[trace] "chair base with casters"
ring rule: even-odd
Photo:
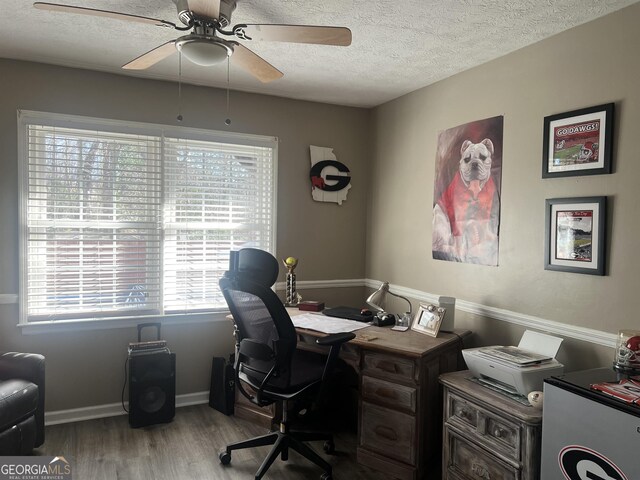
[[[332,467],[309,446],[304,442],[324,441],[323,449],[325,453],[332,454],[336,451],[333,436],[329,433],[313,431],[302,431],[289,428],[287,418],[288,402],[284,401],[283,406],[283,417],[280,423],[280,429],[267,434],[242,441],[230,444],[219,455],[220,462],[224,465],[228,465],[231,461],[231,451],[269,445],[273,445],[272,449],[264,460],[255,475],[256,480],[261,479],[279,455],[284,462],[288,460],[289,448],[294,450],[324,470],[321,480],[332,480]]]
[[[284,462],[288,460],[289,448],[294,450],[324,470],[320,480],[332,480],[332,466],[304,442],[319,441],[324,441],[323,449],[325,453],[332,454],[336,451],[333,437],[330,433],[317,431],[301,431],[289,428],[288,416],[289,402],[308,396],[310,392],[315,390],[318,397],[322,397],[326,383],[322,382],[311,383],[296,391],[288,393],[265,392],[268,399],[263,401],[259,396],[249,394],[242,386],[243,382],[250,385],[259,392],[261,387],[252,381],[251,377],[242,372],[242,368],[237,365],[241,355],[236,355],[236,384],[241,393],[254,403],[261,405],[273,404],[273,399],[277,398],[282,403],[282,418],[279,429],[268,434],[228,445],[219,455],[220,462],[224,465],[228,465],[231,461],[231,451],[269,445],[273,445],[269,454],[265,459],[255,475],[256,480],[261,479],[279,455]],[[333,366],[337,359],[342,344],[354,338],[355,334],[350,332],[333,334],[316,340],[317,345],[330,347],[322,375],[323,381],[329,372],[333,372]],[[297,351],[296,359],[298,364],[304,362],[304,352]],[[241,344],[239,352],[243,352]]]

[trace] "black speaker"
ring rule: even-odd
[[[213,357],[212,365],[210,393],[209,402],[209,406],[227,415],[231,415],[234,413],[235,391],[235,373],[231,358],[229,364],[223,357]]]
[[[175,354],[161,351],[156,353],[148,352],[132,353],[129,358],[129,423],[134,428],[171,421],[175,415]]]

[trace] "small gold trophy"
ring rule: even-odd
[[[290,256],[286,258],[283,262],[288,271],[286,275],[286,299],[285,306],[295,306],[298,304],[299,298],[296,291],[296,274],[293,272],[298,264],[298,259]]]

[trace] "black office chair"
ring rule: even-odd
[[[289,402],[307,399],[320,394],[325,380],[330,377],[342,344],[355,337],[354,333],[338,333],[318,339],[316,344],[329,347],[328,356],[296,349],[297,335],[291,320],[280,299],[269,287],[276,281],[279,266],[277,260],[267,252],[254,249],[244,249],[237,252],[231,252],[230,269],[219,283],[233,317],[236,340],[235,374],[236,384],[242,394],[252,402],[260,406],[265,406],[278,402],[282,402],[282,417],[279,429],[268,434],[228,445],[218,456],[222,464],[230,464],[232,450],[268,445],[274,445],[255,475],[255,480],[260,479],[279,455],[286,462],[290,447],[323,469],[322,480],[332,479],[332,466],[303,442],[323,440],[325,453],[333,453],[335,447],[331,434],[324,432],[296,431],[289,428],[288,419]],[[245,384],[250,386],[253,392],[246,391]]]

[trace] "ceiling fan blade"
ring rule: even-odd
[[[72,13],[111,18],[160,26],[175,27],[175,24],[171,22],[142,16],[126,14],[117,12],[81,7],[43,2],[36,2],[32,5],[38,9],[68,13]]]
[[[343,27],[319,26],[287,25],[281,25],[275,24],[271,25],[249,24],[234,27],[235,32],[240,31],[239,38],[245,38],[251,40],[259,40],[328,45],[343,46],[350,46],[352,39],[352,35],[350,29]]]
[[[175,39],[168,42],[145,53],[121,67],[124,69],[129,70],[143,70],[148,68],[171,55],[177,51],[175,47]]]
[[[249,72],[263,83],[267,83],[281,78],[284,74],[277,69],[251,50],[240,44],[234,44],[234,52],[231,57],[232,62]]]
[[[188,0],[188,4],[191,11],[198,16],[202,17],[218,19],[220,15],[220,0]]]

